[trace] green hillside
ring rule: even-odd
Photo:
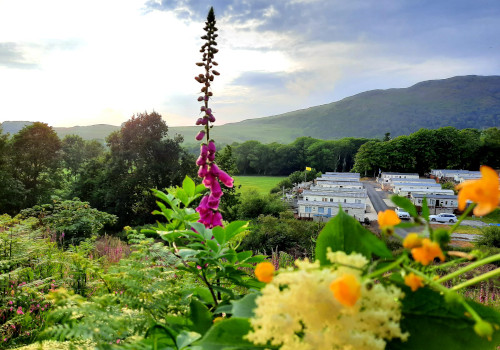
[[[463,76],[440,80],[425,81],[408,88],[368,91],[331,103],[269,117],[245,120],[240,122],[217,126],[210,132],[219,143],[228,144],[250,140],[257,140],[264,143],[276,142],[289,143],[301,136],[309,136],[321,139],[338,139],[344,137],[380,138],[388,131],[393,136],[409,134],[423,128],[434,129],[446,126],[452,126],[459,129],[468,128],[475,128],[479,129],[500,126],[500,76]],[[68,134],[77,134],[86,139],[104,140],[107,135],[120,127],[101,124],[89,126],[77,126],[70,128],[54,128],[61,138]],[[173,137],[176,133],[184,136],[185,144],[194,143],[194,137],[201,128],[194,126],[187,127],[170,127],[169,135]],[[2,122],[4,132],[15,133],[29,122]]]
[[[388,131],[393,136],[409,134],[423,128],[433,129],[446,126],[452,126],[460,129],[467,128],[486,128],[500,125],[500,76],[463,76],[446,79],[422,82],[408,88],[369,91],[346,98],[340,101],[274,116],[249,120],[218,126],[213,130],[214,138],[221,142],[256,140],[266,143],[274,141],[288,143],[300,136],[309,136],[321,139],[336,139],[350,136],[355,137],[380,138]],[[172,127],[172,131],[184,135],[186,140],[192,140],[199,127],[186,127],[178,128]]]

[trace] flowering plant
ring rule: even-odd
[[[500,313],[465,298],[459,290],[500,274],[497,269],[450,287],[446,283],[466,272],[500,259],[500,254],[482,258],[478,253],[467,254],[446,250],[451,234],[472,209],[483,215],[497,207],[500,198],[498,175],[488,167],[481,167],[482,179],[460,185],[459,204],[464,213],[450,230],[432,228],[430,224],[428,206],[424,199],[421,216],[409,199],[395,196],[393,202],[408,212],[414,219],[414,223],[402,224],[393,211],[379,212],[379,223],[383,235],[390,235],[398,239],[401,227],[415,230],[401,239],[404,250],[395,256],[383,241],[361,226],[359,222],[342,211],[325,225],[316,241],[314,262],[296,260],[295,266],[278,270],[262,256],[238,249],[237,235],[246,230],[247,223],[240,221],[225,224],[218,208],[223,191],[220,184],[231,187],[234,180],[215,164],[216,145],[209,135],[215,118],[208,103],[212,97],[211,84],[219,73],[214,70],[217,31],[214,13],[211,8],[206,21],[202,62],[196,63],[206,71],[194,78],[202,85],[200,98],[202,117],[195,123],[204,127],[195,138],[202,142],[197,163],[202,184],[198,185],[190,178],[185,179],[182,186],[163,192],[154,190],[160,210],[153,212],[166,220],[150,233],[158,234],[167,245],[145,241],[143,236],[135,234],[132,238],[149,249],[137,260],[143,266],[138,271],[126,262],[129,274],[139,277],[146,273],[148,265],[158,273],[146,282],[171,281],[180,277],[193,282],[192,288],[186,288],[185,301],[189,301],[189,308],[174,315],[166,312],[164,307],[154,308],[165,296],[159,291],[142,292],[136,295],[134,306],[130,296],[136,283],[123,283],[123,302],[117,302],[116,297],[102,296],[98,321],[108,333],[105,337],[100,331],[76,326],[91,319],[89,326],[97,322],[95,309],[90,302],[74,299],[77,308],[69,308],[62,299],[54,301],[59,311],[71,325],[63,329],[54,327],[50,333],[62,340],[68,336],[91,337],[101,349],[120,347],[135,349],[284,349],[423,349],[432,350],[455,349],[494,349],[500,342]],[[131,316],[144,315],[135,330],[131,326],[119,332],[101,317],[112,310],[122,326]],[[466,266],[447,274],[439,272],[468,261]],[[201,197],[196,211],[189,206]],[[467,201],[479,203],[470,205],[466,208]],[[108,340],[118,338],[119,344]],[[154,300],[149,305],[142,300]]]

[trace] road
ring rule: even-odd
[[[385,195],[385,193],[381,191],[376,192],[378,191],[375,190],[376,186],[374,182],[372,181],[363,181],[363,185],[364,183],[366,190],[367,188],[367,193],[374,208],[375,212],[384,211],[388,209],[388,207],[383,200]]]
[[[378,187],[374,181],[363,181],[369,198],[371,202],[376,213],[389,209],[383,199],[387,197],[387,192],[374,190]],[[472,234],[464,234],[452,233],[452,239],[456,240],[472,242],[477,236]],[[394,232],[400,236],[400,237],[404,238],[408,233],[417,231],[415,227],[413,228],[397,228]],[[479,221],[469,220],[465,220],[460,224],[462,225],[479,227],[488,225]]]

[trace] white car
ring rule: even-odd
[[[457,217],[453,214],[447,213],[440,213],[442,214],[434,215],[430,215],[429,217],[431,222],[441,222],[446,223],[444,222],[454,223],[458,221]]]
[[[402,208],[397,207],[395,211],[398,216],[398,218],[405,220],[410,220],[410,214],[402,209]]]

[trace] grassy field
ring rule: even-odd
[[[243,192],[248,191],[253,189],[257,190],[260,194],[268,194],[271,189],[276,186],[276,184],[286,177],[272,176],[234,176],[234,184],[237,188],[237,186],[241,185],[240,191]]]

